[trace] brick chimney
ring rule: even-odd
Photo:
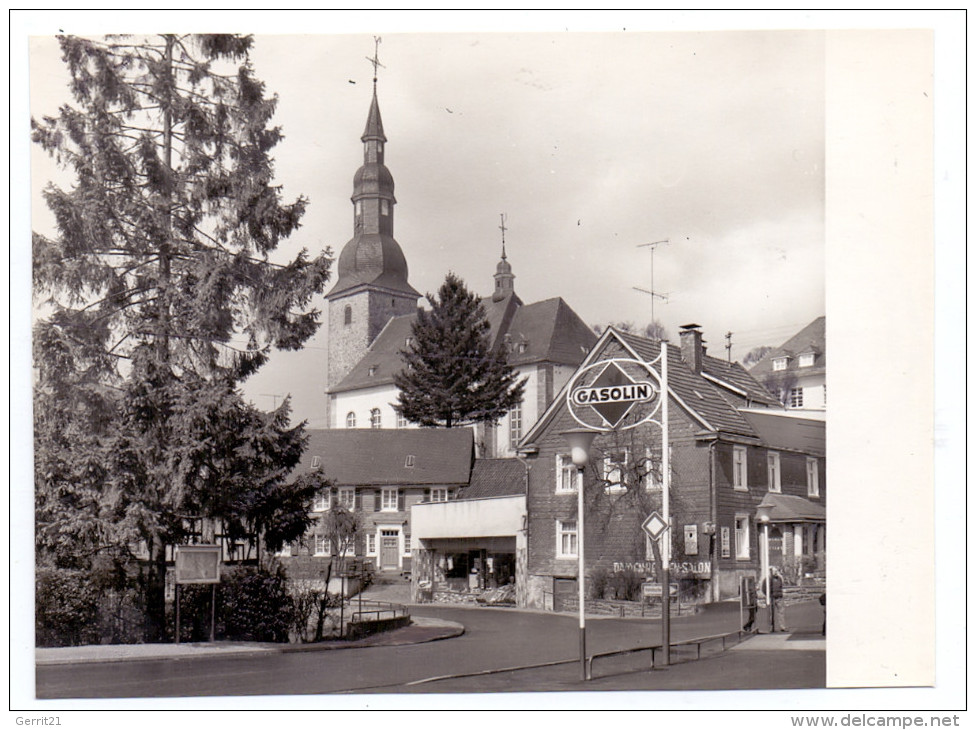
[[[700,329],[700,325],[692,323],[680,327],[680,342],[682,357],[683,361],[697,374],[702,373],[702,365],[704,354],[704,350],[702,342],[702,333]]]

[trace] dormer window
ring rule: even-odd
[[[518,354],[522,354],[526,352],[529,346],[527,341],[521,341],[518,345]]]
[[[811,367],[814,365],[815,357],[815,353],[804,353],[799,356],[798,366],[802,368],[803,367]]]
[[[405,464],[404,463],[405,468],[413,468],[415,465],[415,455],[410,454],[406,455]]]
[[[414,342],[414,338],[412,337],[407,337],[405,340],[405,346],[406,348],[410,348],[413,346]]]
[[[349,326],[352,322],[352,309],[350,305],[346,305],[344,309],[344,324]]]
[[[779,371],[786,370],[788,364],[789,358],[787,357],[774,358],[772,362],[772,367],[774,371]]]
[[[376,374],[378,367],[379,366],[373,365],[369,367],[368,372],[368,377],[372,377]]]

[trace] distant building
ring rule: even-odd
[[[825,317],[819,317],[780,346],[770,351],[750,369],[750,374],[770,391],[778,396],[782,404],[789,410],[826,410],[826,354]]]
[[[375,89],[363,137],[365,160],[353,178],[354,235],[344,246],[337,261],[337,282],[327,295],[328,321],[327,390],[330,428],[405,428],[411,425],[399,417],[393,407],[398,393],[392,378],[403,367],[399,352],[408,346],[420,295],[408,282],[408,262],[394,236],[394,180],[384,162],[386,141]],[[478,455],[489,457],[513,456],[514,446],[544,410],[595,341],[597,336],[560,297],[525,305],[515,292],[513,272],[503,245],[500,260],[495,270],[493,295],[481,299],[489,322],[492,347],[509,351],[509,360],[520,376],[528,378],[523,401],[494,427],[477,427]]]
[[[348,555],[369,559],[378,571],[398,573],[409,571],[412,553],[411,506],[426,502],[444,502],[454,499],[460,489],[469,485],[474,458],[473,433],[470,428],[426,429],[327,429],[309,430],[309,444],[297,473],[316,471],[333,482],[332,486],[316,495],[312,507],[314,517],[321,518],[337,503],[361,517],[362,531]],[[279,555],[293,579],[319,577],[333,556],[323,526],[317,521],[302,540],[286,546]]]

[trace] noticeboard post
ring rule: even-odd
[[[188,545],[175,547],[175,617],[176,621],[175,642],[180,643],[180,585],[195,584],[212,584],[212,589],[210,642],[215,641],[215,618],[216,586],[220,581],[221,547],[217,545]]]

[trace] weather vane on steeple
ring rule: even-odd
[[[501,224],[499,227],[502,233],[502,251],[501,258],[506,261],[505,240],[505,232],[507,229],[505,225],[506,217],[505,213],[500,213]]]
[[[377,80],[378,67],[386,67],[378,60],[378,46],[381,42],[381,37],[377,36],[374,36],[374,55],[372,58],[368,57],[365,58],[374,66],[374,73],[373,82],[375,87]]]

